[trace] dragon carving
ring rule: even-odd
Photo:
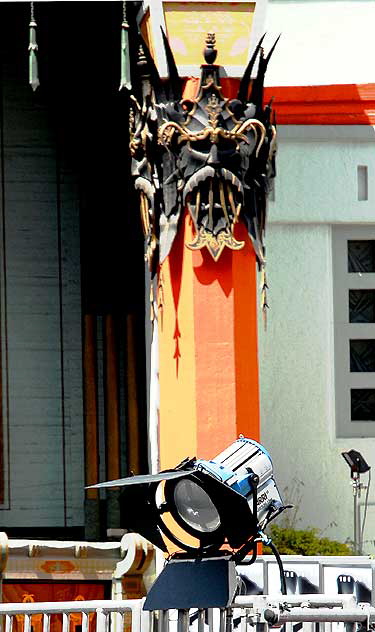
[[[263,107],[263,92],[264,78],[268,63],[277,42],[265,58],[261,38],[240,81],[237,97],[229,99],[224,96],[220,81],[220,67],[214,64],[217,54],[214,34],[208,34],[204,54],[206,63],[201,66],[201,78],[197,96],[190,100],[183,98],[182,86],[167,38],[163,33],[169,76],[168,81],[162,83],[151,56],[144,43],[140,44],[137,66],[140,97],[131,96],[132,104],[130,115],[130,148],[132,159],[132,173],[139,198],[143,228],[146,241],[146,257],[152,271],[167,257],[172,247],[184,209],[188,209],[194,225],[195,233],[193,242],[186,245],[192,249],[207,248],[214,260],[218,260],[224,248],[241,249],[245,244],[234,237],[234,226],[239,220],[245,223],[260,267],[264,266],[264,239],[267,199],[275,174],[276,128],[272,102]],[[251,75],[257,63],[257,74],[252,80]]]

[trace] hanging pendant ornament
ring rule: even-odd
[[[129,39],[128,35],[129,27],[127,20],[126,11],[126,1],[123,1],[123,19],[121,27],[121,77],[119,90],[126,88],[131,91],[130,63],[129,54]]]
[[[38,74],[38,63],[37,56],[38,46],[36,40],[36,30],[37,24],[35,20],[34,13],[34,2],[30,2],[30,13],[29,36],[29,48],[28,46],[29,54],[29,82],[34,92],[40,84]]]

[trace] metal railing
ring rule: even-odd
[[[292,556],[282,555],[282,560],[284,568],[288,594],[309,594],[316,593],[333,595],[338,594],[347,594],[351,592],[356,595],[358,601],[371,601],[371,596],[375,597],[375,560],[368,556]],[[237,565],[237,571],[241,576],[245,576],[250,581],[252,594],[269,594],[276,595],[280,589],[280,580],[278,567],[275,559],[272,555],[259,556],[253,565]],[[345,582],[350,578],[350,584]],[[375,607],[375,599],[372,603]]]
[[[122,632],[127,629],[133,632],[151,632],[152,626],[152,613],[143,610],[144,599],[134,600],[99,600],[87,601],[16,603],[0,603],[0,616],[3,632],[11,632],[15,628],[13,619],[17,620],[17,632],[32,632],[36,616],[42,617],[41,632],[50,632],[51,626],[51,616],[60,614],[61,620],[61,632],[71,632],[77,625],[71,626],[72,614],[77,621],[77,615],[80,619],[79,625],[81,632],[94,632],[94,625],[89,621],[93,619],[92,615],[96,615],[96,621],[95,628],[96,632]],[[20,628],[20,621],[23,624]]]
[[[50,632],[52,615],[60,615],[60,632],[71,632],[77,628],[77,615],[81,632],[267,632],[275,626],[285,626],[285,632],[315,632],[333,632],[332,624],[341,624],[335,631],[352,632],[360,625],[361,630],[369,630],[375,626],[375,608],[367,604],[357,604],[354,595],[326,595],[281,595],[237,596],[230,608],[199,610],[200,609],[148,612],[143,610],[144,599],[117,601],[112,600],[34,603],[18,603],[0,604],[0,618],[3,624],[3,632],[36,632],[35,617],[38,617],[40,632]],[[16,617],[18,626],[13,626]],[[75,622],[72,627],[72,617]],[[92,615],[96,615],[95,622]],[[52,628],[56,630],[55,623]]]
[[[237,597],[231,607],[223,609],[166,611],[158,613],[158,632],[267,632],[276,626],[278,631],[282,625],[285,632],[312,632],[316,630],[320,632],[332,632],[332,624],[339,624],[335,631],[354,632],[357,623],[364,630],[368,630],[375,624],[375,609],[367,604],[357,604],[355,598],[351,595],[336,595],[330,596],[313,594],[280,597],[280,595],[248,596]]]

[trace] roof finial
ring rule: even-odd
[[[205,48],[203,52],[205,60],[207,64],[212,64],[215,62],[217,55],[217,51],[215,47],[216,41],[215,33],[211,33],[209,32],[206,37],[205,44],[206,44]]]

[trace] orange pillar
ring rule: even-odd
[[[259,412],[257,334],[257,292],[255,255],[243,223],[236,225],[235,237],[245,242],[243,250],[233,251],[226,248],[216,264],[206,249],[191,252],[184,244],[192,242],[193,235],[190,217],[186,216],[169,256],[162,266],[160,274],[160,290],[162,294],[162,307],[159,314],[160,392],[160,420],[159,429],[160,469],[172,467],[187,456],[205,458],[213,457],[242,434],[259,440]]]
[[[196,358],[194,312],[194,285],[193,252],[185,247],[184,242],[192,236],[190,222],[187,216],[185,222],[181,227],[176,237],[170,254],[162,266],[159,275],[159,301],[160,307],[158,316],[159,336],[159,375],[160,393],[159,434],[160,468],[163,469],[174,466],[188,455],[194,457],[197,453],[197,417],[196,394]]]

